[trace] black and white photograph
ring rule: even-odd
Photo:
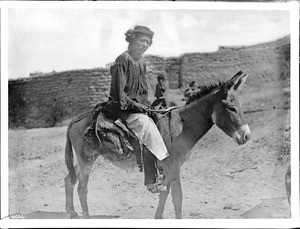
[[[44,219],[52,221],[63,219],[70,226],[84,225],[102,227],[126,226],[122,220],[133,226],[174,227],[184,226],[185,219],[193,220],[185,227],[242,227],[251,225],[257,227],[259,220],[270,220],[264,226],[271,228],[275,225],[293,227],[299,218],[299,3],[295,1],[276,3],[223,3],[185,2],[162,3],[150,2],[120,2],[62,4],[41,3],[33,5],[1,4],[1,221],[18,225]],[[148,225],[136,219],[152,220]]]

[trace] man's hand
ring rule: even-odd
[[[146,106],[140,103],[134,102],[133,105],[136,109],[137,110],[142,113],[147,113],[149,108]]]
[[[150,109],[147,110],[147,114],[151,119],[152,117],[152,119],[156,117],[155,112],[154,112]]]

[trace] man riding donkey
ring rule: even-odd
[[[154,33],[148,27],[136,25],[133,29],[129,29],[125,34],[127,43],[129,41],[128,49],[116,58],[115,63],[110,67],[111,79],[110,96],[108,104],[114,112],[119,120],[134,134],[138,141],[138,144],[132,144],[137,157],[141,155],[143,163],[145,178],[144,184],[151,193],[157,193],[167,191],[166,187],[162,185],[158,170],[161,169],[162,161],[169,156],[168,152],[161,135],[157,127],[151,117],[154,115],[151,111],[151,104],[148,98],[148,86],[146,80],[146,63],[142,56],[151,45]]]

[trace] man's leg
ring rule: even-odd
[[[148,190],[153,193],[159,193],[157,192],[167,191],[166,186],[162,185],[161,181],[157,181],[157,172],[155,164],[157,159],[162,160],[169,156],[168,151],[160,134],[155,124],[151,118],[144,114],[131,114],[126,120],[127,127],[136,135],[139,140],[140,144],[143,146],[142,153],[143,160],[144,166],[145,180],[144,184],[146,185]]]
[[[142,150],[143,158],[144,169],[145,179],[144,183],[147,187],[147,185],[156,183],[156,177],[157,171],[155,165],[156,158],[149,150],[146,146],[143,146],[143,152]]]
[[[134,149],[134,150],[136,157],[137,162],[139,169],[140,172],[143,172],[143,167],[142,156],[142,152],[141,147],[139,143],[138,139],[134,140],[132,140],[131,143]]]
[[[141,145],[145,145],[147,148],[157,159],[162,160],[169,156],[168,151],[166,147],[162,137],[154,122],[150,117],[145,114],[131,114],[126,120],[127,127],[137,136]]]
[[[143,155],[144,169],[145,179],[144,183],[148,190],[149,191],[152,193],[156,193],[163,192],[167,191],[167,187],[161,184],[161,183],[162,182],[157,180],[158,174],[156,167],[156,158],[150,151],[147,147],[143,146]]]

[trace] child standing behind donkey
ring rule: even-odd
[[[155,107],[160,104],[161,104],[159,108],[162,109],[167,108],[167,105],[165,97],[167,86],[166,88],[165,82],[165,78],[163,74],[161,73],[157,76],[157,80],[158,82],[156,86],[155,95],[156,99],[153,103],[153,107]]]

